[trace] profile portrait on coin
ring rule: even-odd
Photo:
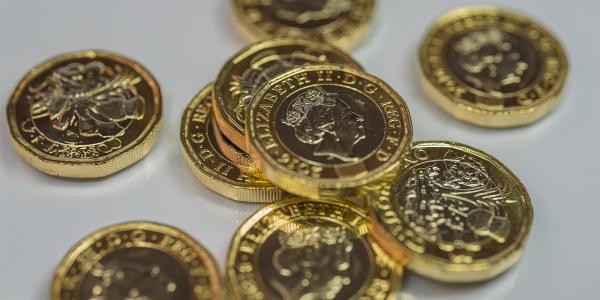
[[[479,251],[482,242],[493,240],[499,243],[504,243],[509,232],[510,222],[507,216],[506,202],[511,200],[506,198],[507,192],[500,187],[496,186],[489,176],[484,166],[466,155],[457,156],[453,151],[447,151],[444,161],[433,161],[416,167],[411,171],[405,187],[400,187],[400,193],[397,194],[400,214],[417,234],[425,240],[437,244],[440,249],[446,252],[452,252],[456,250]]]
[[[93,264],[89,272],[84,278],[82,284],[82,297],[91,300],[126,299],[186,299],[191,295],[185,272],[176,260],[159,251],[146,248],[131,248],[112,253]]]
[[[51,137],[61,136],[59,138],[74,143],[82,143],[84,138],[94,137],[103,138],[109,138],[122,135],[128,120],[138,120],[143,118],[145,110],[145,99],[139,95],[135,86],[141,79],[130,70],[118,64],[111,67],[99,61],[93,61],[86,64],[73,62],[58,68],[50,74],[38,85],[28,87],[28,98],[31,102],[31,113],[33,123],[48,122],[51,126],[36,126],[40,128],[49,128],[53,132],[45,132]]]
[[[455,64],[460,76],[469,85],[481,91],[494,95],[516,91],[529,85],[535,78],[533,67],[535,56],[534,49],[525,41],[513,34],[505,32],[497,28],[492,27],[472,31],[457,37],[451,44],[451,51],[455,51],[456,59],[450,59],[451,64]]]
[[[350,285],[357,272],[360,272],[361,267],[356,257],[355,246],[345,227],[326,224],[321,225],[293,223],[286,229],[284,228],[278,236],[279,246],[272,256],[273,266],[275,272],[274,276],[269,276],[268,283],[281,299],[336,299],[344,288]]]
[[[354,146],[366,137],[363,115],[353,111],[351,107],[336,93],[329,93],[319,87],[312,87],[291,100],[286,110],[282,123],[294,128],[295,136],[302,144],[316,145],[311,155],[338,159],[344,162],[350,162],[358,160],[353,151]],[[352,98],[350,101],[360,101]]]
[[[311,63],[318,63],[326,60],[326,56],[317,50],[312,50],[308,47],[302,51],[295,51],[291,53],[279,53],[274,50],[269,50],[263,51],[253,57],[249,65],[250,67],[244,71],[242,75],[232,75],[229,84],[229,90],[233,99],[238,99],[237,103],[233,111],[237,119],[241,122],[245,122],[247,108],[252,98],[260,86],[269,80],[286,71],[298,66]]]

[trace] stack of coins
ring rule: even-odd
[[[519,258],[532,224],[532,206],[525,187],[510,170],[492,156],[466,145],[442,141],[413,142],[411,118],[406,104],[400,95],[382,80],[368,73],[348,55],[333,45],[347,48],[368,24],[345,26],[344,38],[323,31],[327,22],[368,21],[355,6],[372,8],[373,1],[348,1],[348,6],[315,11],[301,5],[285,4],[262,5],[252,1],[233,1],[237,20],[260,40],[243,49],[226,62],[214,81],[192,100],[182,120],[182,140],[184,152],[195,174],[210,188],[235,200],[258,202],[275,202],[260,209],[242,225],[232,240],[226,266],[226,275],[231,295],[238,299],[302,299],[393,298],[405,267],[415,273],[443,282],[474,282],[493,278],[512,266]],[[459,119],[483,126],[498,127],[516,126],[531,123],[549,112],[555,105],[564,80],[566,60],[558,42],[540,26],[521,15],[494,7],[470,7],[453,11],[440,18],[427,35],[421,46],[420,57],[424,86],[435,101]],[[227,173],[245,174],[237,188],[206,180]],[[216,140],[216,152],[229,161],[227,167],[210,156],[204,160],[200,154],[208,151],[204,140]],[[273,197],[264,195],[265,184],[282,192]],[[198,142],[197,150],[192,149],[194,136]]]
[[[213,82],[201,89],[188,105],[181,118],[180,147],[191,171],[204,186],[228,198],[243,202],[267,203],[241,226],[231,241],[225,272],[231,298],[240,299],[393,299],[405,268],[420,275],[444,282],[476,282],[496,277],[518,261],[532,224],[533,208],[524,185],[504,164],[485,152],[453,141],[413,141],[412,122],[406,102],[388,83],[366,72],[345,50],[357,44],[366,33],[374,12],[374,0],[336,1],[233,1],[236,20],[255,41],[226,62]],[[59,56],[33,69],[19,84],[8,104],[7,114],[15,148],[26,161],[47,174],[77,178],[103,177],[124,168],[142,158],[152,147],[161,125],[161,99],[159,87],[148,71],[130,59],[104,51],[82,51]],[[558,103],[568,68],[565,53],[557,39],[540,25],[525,16],[496,7],[470,7],[453,10],[440,18],[427,34],[418,52],[424,88],[435,102],[460,120],[487,127],[508,127],[529,124],[548,114]],[[146,299],[214,299],[223,297],[221,279],[210,253],[184,232],[169,226],[141,220],[107,227],[88,236],[70,251],[56,272],[52,295],[54,299]]]

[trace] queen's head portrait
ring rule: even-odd
[[[353,149],[356,144],[366,137],[363,115],[353,111],[351,107],[338,94],[326,92],[323,88],[313,87],[297,96],[289,103],[282,121],[285,125],[293,127],[295,136],[299,142],[315,146],[312,155],[338,159],[344,162],[352,162],[358,159],[355,155]]]
[[[353,272],[360,266],[354,265],[352,257],[355,246],[345,227],[340,226],[299,224],[293,224],[286,230],[282,231],[278,237],[280,247],[273,254],[273,266],[276,273],[268,281],[273,290],[277,292],[278,298],[307,300],[312,299],[335,299],[339,296],[342,289],[350,284]]]
[[[502,31],[496,28],[490,28],[471,32],[459,38],[452,44],[452,48],[458,53],[457,62],[459,72],[464,74],[462,77],[468,84],[477,89],[490,94],[511,92],[519,89],[526,83],[525,73],[531,67],[528,61],[528,52],[532,50],[516,37],[511,34]]]

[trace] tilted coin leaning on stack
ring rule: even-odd
[[[388,83],[368,73],[352,57],[333,45],[349,49],[365,35],[373,14],[375,0],[308,2],[269,2],[233,0],[235,18],[255,38],[264,38],[242,49],[223,65],[214,82],[206,85],[191,99],[181,118],[180,147],[189,168],[202,184],[223,196],[241,202],[268,203],[241,225],[231,242],[226,264],[226,277],[231,296],[238,299],[393,299],[405,269],[436,280],[447,282],[474,282],[494,278],[516,263],[523,251],[533,220],[533,207],[523,183],[504,165],[489,154],[461,143],[440,141],[414,142],[412,123],[406,102]],[[104,51],[81,51],[58,56],[34,68],[17,86],[7,106],[7,117],[15,150],[28,163],[46,173],[62,177],[85,178],[108,176],[140,160],[153,146],[161,126],[161,91],[149,71],[130,59]],[[434,24],[420,46],[419,57],[424,87],[434,101],[458,119],[484,126],[505,127],[529,124],[548,114],[557,104],[566,79],[568,64],[563,48],[550,32],[521,14],[495,7],[468,7],[450,11]],[[110,226],[88,236],[71,250],[56,271],[52,292],[53,299],[138,297],[215,299],[223,296],[219,273],[209,252],[181,230],[159,224],[140,221]]]

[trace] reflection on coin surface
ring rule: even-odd
[[[292,197],[269,205],[261,209],[246,221],[234,236],[230,249],[226,270],[233,298],[239,299],[393,299],[401,274],[401,268],[393,263],[371,239],[367,234],[367,218],[359,208],[352,205],[321,201],[306,201],[302,198]]]
[[[210,189],[230,199],[247,202],[272,202],[277,200],[281,197],[282,191],[270,182],[245,170],[248,166],[240,166],[225,157],[221,151],[215,137],[215,132],[212,126],[213,119],[212,100],[212,85],[208,85],[197,94],[188,105],[182,117],[180,135],[181,148],[189,167],[200,182]]]
[[[224,156],[235,164],[243,171],[249,173],[259,173],[256,168],[253,161],[248,154],[243,151],[224,136],[218,127],[217,122],[211,122],[211,125],[215,139],[216,143],[217,143],[219,152],[223,154]]]
[[[357,45],[367,33],[374,12],[375,0],[314,0],[310,1],[296,0],[279,0],[269,1],[261,0],[257,1],[251,0],[233,0],[233,9],[235,18],[241,31],[251,40],[270,38],[276,36],[289,36],[309,38],[321,42],[326,42],[337,46],[343,49],[350,49]]]
[[[52,298],[57,299],[174,299],[218,299],[222,297],[222,289],[217,267],[211,255],[197,242],[180,230],[165,225],[142,221],[138,221],[109,226],[91,234],[78,243],[67,255],[57,269],[52,287]]]
[[[297,68],[274,79],[262,86],[253,99],[247,118],[247,136],[251,157],[268,178],[283,189],[296,194],[312,198],[320,198],[322,194],[335,191],[342,192],[346,188],[353,188],[376,180],[397,166],[400,157],[410,143],[412,132],[410,117],[405,103],[395,91],[379,79],[357,70],[340,66],[316,65]]]
[[[406,154],[396,177],[378,185],[369,201],[369,207],[372,217],[371,233],[386,251],[399,262],[408,263],[407,267],[412,271],[437,280],[452,282],[469,282],[489,279],[503,272],[518,260],[532,224],[533,211],[527,191],[515,175],[497,160],[481,151],[457,143],[441,142],[420,142],[413,145],[411,152]]]
[[[567,59],[560,43],[551,33],[534,21],[525,16],[496,7],[477,6],[455,9],[440,17],[425,37],[420,49],[420,62],[425,90],[438,105],[458,119],[483,126],[494,127],[508,127],[529,124],[548,114],[557,105],[566,78],[568,67]]]
[[[215,112],[215,118],[221,130],[226,137],[241,149],[247,152],[247,146],[244,138],[246,111],[252,98],[261,85],[280,74],[295,67],[308,64],[330,63],[348,65],[360,69],[361,67],[349,56],[336,48],[320,43],[294,38],[279,38],[255,43],[243,49],[232,57],[223,67],[217,77],[214,90]]]
[[[152,147],[157,137],[161,123],[161,96],[158,84],[147,70],[137,63],[119,55],[101,51],[82,51],[57,56],[35,67],[20,82],[13,93],[7,107],[7,116],[16,152],[27,162],[43,172],[61,177],[84,178],[102,177],[120,170],[141,159]]]

